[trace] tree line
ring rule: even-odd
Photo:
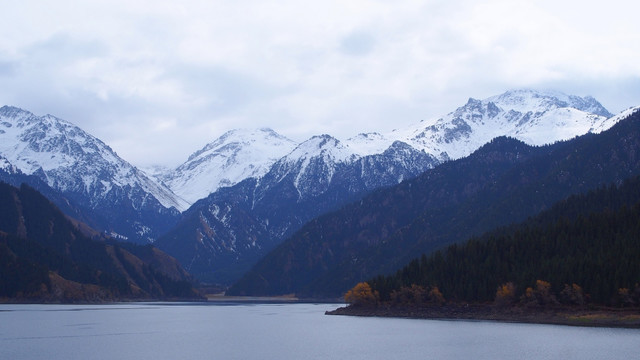
[[[472,239],[463,244],[456,244],[413,260],[393,275],[380,275],[366,282],[376,303],[395,304],[436,304],[443,301],[435,293],[440,293],[449,301],[483,303],[541,305],[564,303],[577,305],[592,304],[628,306],[640,306],[640,179],[634,178],[618,186],[609,186],[581,195],[574,196],[522,224],[502,228]],[[351,297],[347,302],[358,303],[358,298]]]

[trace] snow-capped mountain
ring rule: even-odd
[[[387,137],[400,139],[414,147],[425,151],[441,160],[457,159],[468,155],[497,136],[503,135],[515,138],[531,145],[542,145],[568,139],[591,132],[601,132],[614,124],[605,121],[612,116],[601,104],[591,97],[581,97],[555,92],[545,92],[530,90],[514,90],[482,100],[470,99],[467,104],[436,120],[423,122],[392,133]]]
[[[14,166],[26,175],[35,176],[80,206],[93,213],[94,225],[105,230],[134,241],[149,241],[175,222],[178,212],[186,208],[187,203],[168,189],[149,178],[144,173],[122,159],[105,144],[76,126],[66,121],[50,115],[38,116],[18,108],[6,106],[0,108],[0,153],[8,163]]]
[[[617,122],[609,111],[591,96],[581,97],[554,91],[514,90],[482,100],[470,98],[465,105],[444,116],[421,122],[384,134],[376,133],[360,134],[345,141],[345,146],[355,154],[368,155],[381,153],[395,141],[401,141],[442,161],[463,157],[468,155],[497,136],[503,135],[515,138],[531,145],[543,145],[567,139],[590,132],[598,133],[607,129]]]
[[[362,156],[384,153],[383,152],[393,144],[393,142],[400,139],[394,136],[390,136],[388,137],[379,133],[373,132],[375,133],[361,133],[344,141],[345,146],[350,149],[355,154]]]
[[[595,133],[599,133],[604,131],[612,127],[613,125],[639,111],[640,111],[640,106],[635,106],[624,110],[618,114],[607,119],[599,124],[597,124],[592,132]]]
[[[293,150],[296,143],[268,128],[262,128],[255,130],[240,129],[229,131],[190,156],[186,162],[159,178],[177,194],[191,203],[203,198],[220,188],[232,186],[247,178],[258,178],[266,174],[273,163]]]
[[[177,258],[187,270],[204,281],[229,283],[238,278],[256,261],[303,224],[317,216],[358,198],[367,192],[381,186],[389,186],[416,175],[438,163],[433,157],[402,142],[395,142],[380,154],[361,156],[335,138],[328,135],[312,137],[275,162],[266,174],[260,177],[246,179],[233,186],[221,188],[204,199],[198,201],[184,213],[178,225],[157,241],[156,245]]]
[[[288,175],[292,175],[292,184],[298,192],[300,198],[308,196],[316,196],[326,191],[332,180],[339,164],[346,164],[352,162],[358,157],[340,143],[340,141],[328,135],[323,135],[319,136],[315,136],[297,146],[294,150],[276,162],[269,173],[273,174],[277,174],[275,184],[286,178]]]
[[[445,161],[466,156],[494,138],[500,136],[511,136],[532,145],[539,145],[572,138],[586,133],[603,131],[616,122],[607,120],[611,114],[593,98],[527,90],[515,90],[483,100],[470,99],[465,105],[444,116],[385,134],[376,133],[360,134],[343,142],[328,135],[315,136],[300,144],[278,160],[261,176],[249,177],[233,186],[222,188],[196,203],[186,212],[178,225],[158,241],[158,246],[175,256],[197,276],[207,281],[230,282],[265,253],[313,218],[357,199],[366,193],[379,187],[397,184]]]
[[[267,174],[273,165],[281,173],[297,172],[296,185],[305,177],[307,166],[324,166],[324,171],[315,180],[316,184],[304,182],[320,191],[330,182],[337,164],[346,164],[368,156],[382,154],[396,142],[401,142],[418,151],[422,151],[441,162],[466,156],[495,137],[502,135],[513,137],[531,145],[541,145],[567,139],[590,132],[598,132],[610,127],[613,123],[604,121],[612,115],[592,97],[579,97],[558,92],[526,90],[515,90],[483,100],[469,99],[467,104],[440,118],[422,122],[385,134],[375,133],[359,134],[342,142],[328,135],[315,136],[302,143],[298,144],[268,128],[251,130],[241,129],[230,131],[191,155],[186,162],[175,169],[154,176],[191,205],[222,187],[230,187],[248,178],[259,179]],[[306,189],[298,189],[301,195],[305,193]]]

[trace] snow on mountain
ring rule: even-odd
[[[152,195],[164,206],[185,209],[186,203],[169,191],[150,179],[143,173],[122,159],[101,141],[68,122],[50,115],[38,116],[18,108],[5,106],[0,109],[0,153],[25,174],[31,175],[41,171],[43,179],[52,187],[62,191],[82,191],[96,195],[94,200],[97,201],[114,187],[139,187]]]
[[[362,156],[380,154],[386,150],[393,144],[394,140],[393,138],[389,138],[379,133],[361,133],[356,136],[349,138],[344,143],[345,146],[353,151],[353,153]]]
[[[298,199],[308,196],[316,196],[325,191],[330,185],[338,165],[353,162],[359,157],[346,147],[337,139],[328,135],[311,136],[311,138],[301,143],[292,151],[274,163],[270,170],[265,183],[260,184],[261,192],[265,191],[279,183],[291,179],[293,186],[298,193]]]
[[[150,165],[148,166],[137,166],[142,171],[148,176],[154,179],[159,182],[161,182],[164,176],[174,170],[171,167],[162,165]]]
[[[305,191],[299,185],[303,179],[311,174],[306,168],[312,164],[315,168],[313,175],[321,177],[311,180],[326,184],[330,182],[337,164],[352,162],[369,156],[382,154],[399,141],[440,161],[460,158],[468,155],[497,136],[511,136],[532,145],[540,145],[568,139],[589,132],[602,131],[613,124],[605,120],[612,115],[592,97],[581,97],[550,91],[514,90],[482,100],[471,99],[463,106],[440,118],[422,122],[387,134],[373,133],[361,133],[342,142],[328,135],[315,136],[302,143],[297,144],[269,129],[245,130],[231,130],[190,156],[186,162],[174,170],[157,177],[175,193],[192,204],[221,188],[232,186],[248,178],[260,179],[274,166],[283,177],[292,172],[297,172],[295,185],[302,195]]]
[[[12,164],[4,157],[0,155],[0,170],[1,170],[9,174],[15,174],[20,173],[20,171],[16,166]]]
[[[497,136],[503,135],[513,137],[531,145],[541,145],[567,139],[590,132],[601,131],[614,124],[606,120],[612,116],[601,104],[591,97],[580,97],[557,92],[526,90],[514,90],[482,100],[470,99],[467,104],[436,120],[427,121],[401,130],[397,130],[387,136],[397,138],[442,160],[461,158],[468,155],[481,146]]]
[[[351,201],[378,187],[394,185],[404,179],[413,177],[436,164],[438,160],[399,141],[394,143],[380,154],[363,156],[355,154],[353,149],[328,135],[320,135],[303,142],[272,165],[268,173],[261,177],[248,179],[230,187],[221,188],[195,204],[185,212],[177,225],[158,240],[157,246],[173,255],[187,267],[191,273],[203,280],[227,284],[237,279],[262,256],[311,219]]]
[[[482,100],[470,98],[467,104],[440,118],[419,123],[387,134],[373,133],[361,133],[342,142],[328,135],[315,136],[298,145],[270,129],[231,130],[190,156],[188,160],[177,168],[158,178],[182,198],[193,203],[224,187],[230,187],[248,178],[260,179],[270,172],[267,188],[294,173],[293,183],[300,197],[321,192],[329,186],[339,164],[347,164],[360,160],[363,164],[361,177],[366,183],[375,184],[364,172],[368,169],[377,169],[370,174],[380,174],[380,168],[374,164],[380,158],[389,166],[399,166],[413,173],[419,171],[416,166],[435,166],[438,162],[465,157],[497,136],[511,136],[532,145],[541,145],[567,139],[590,132],[602,131],[614,124],[616,120],[606,120],[612,115],[592,97],[581,97],[550,91],[514,90]],[[384,156],[376,157],[390,150],[397,153],[392,163]],[[387,176],[398,176],[398,181],[405,179],[397,171],[385,171]],[[418,158],[418,165],[409,163]],[[399,142],[406,145],[398,147]],[[402,147],[404,152],[397,152]]]
[[[596,125],[591,132],[595,133],[599,133],[606,130],[610,128],[614,125],[621,120],[626,118],[638,111],[640,111],[640,106],[634,106],[636,107],[631,107],[614,116],[613,116],[602,122]]]
[[[526,89],[512,90],[486,99],[487,102],[493,102],[502,106],[524,113],[535,110],[540,110],[571,107],[589,113],[591,113],[605,117],[610,117],[613,115],[595,99],[591,96],[581,97],[573,95],[568,95],[558,91],[542,91]]]
[[[288,154],[277,162],[274,166],[274,168],[282,179],[292,172],[296,175],[293,184],[298,191],[301,197],[309,193],[316,194],[326,188],[330,184],[336,169],[337,164],[354,161],[357,157],[337,139],[328,135],[323,135],[319,136],[315,136],[297,146],[292,152]]]
[[[23,175],[37,177],[55,191],[77,204],[83,213],[81,217],[90,222],[92,226],[110,233],[120,238],[142,243],[152,241],[175,222],[180,210],[185,210],[188,204],[164,186],[151,179],[141,171],[119,157],[112,149],[96,138],[71,123],[51,115],[39,116],[15,107],[3,106],[0,110],[0,154],[10,164],[20,170]]]
[[[339,140],[329,135],[324,135],[314,136],[298,145],[295,149],[285,156],[283,160],[287,162],[297,162],[302,161],[306,162],[315,157],[321,157],[332,163],[338,163],[352,161],[356,157],[354,153],[340,142]]]
[[[190,156],[186,162],[167,174],[161,177],[162,181],[177,194],[191,203],[205,197],[220,188],[234,185],[243,180],[250,177],[257,178],[263,176],[276,161],[294,149],[296,145],[293,141],[267,128],[253,130],[241,129],[229,131]]]
[[[380,187],[393,185],[422,173],[444,161],[468,155],[496,137],[507,135],[535,145],[563,140],[611,126],[606,119],[611,114],[592,98],[583,98],[558,93],[517,90],[483,100],[470,99],[468,103],[443,117],[430,121],[424,121],[404,129],[385,134],[376,133],[360,134],[342,142],[329,135],[315,136],[293,147],[270,165],[268,172],[257,172],[253,175],[243,171],[235,171],[235,186],[220,187],[186,211],[178,225],[158,240],[158,246],[177,257],[199,278],[208,281],[226,283],[235,279],[266,253],[313,218],[357,199],[364,194]],[[227,169],[247,169],[233,155],[246,148],[238,145],[229,148],[225,156],[217,155],[227,143],[244,144],[241,140],[220,139],[193,155],[190,160],[202,159],[198,166],[213,166],[212,175],[199,175],[216,183],[227,171],[218,163],[204,164],[211,159],[204,156],[208,151],[222,159]],[[192,186],[195,182],[176,182],[172,185],[177,192],[179,186]],[[241,182],[243,176],[252,178]]]

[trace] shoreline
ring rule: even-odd
[[[188,298],[125,298],[103,299],[94,299],[93,301],[83,300],[64,301],[59,299],[30,299],[0,298],[0,305],[21,305],[25,304],[44,305],[81,305],[85,304],[92,305],[102,305],[130,303],[154,303],[158,302],[165,303],[188,303],[211,304],[223,304],[227,303],[242,304],[299,304],[310,303],[345,304],[341,299],[330,299],[300,298],[288,295],[282,296],[227,296],[223,294],[207,294],[200,297]]]
[[[458,320],[481,321],[493,321],[511,323],[542,324],[592,327],[640,328],[640,309],[586,308],[556,307],[552,308],[531,308],[519,307],[499,308],[492,305],[474,304],[449,304],[435,307],[404,307],[400,308],[384,307],[341,307],[334,310],[325,312],[326,315],[334,315],[372,317],[383,317],[434,320]]]

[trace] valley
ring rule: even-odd
[[[628,119],[637,110],[633,108],[614,116],[593,98],[530,90],[514,90],[482,100],[473,99],[444,116],[385,133],[362,133],[343,141],[325,133],[297,144],[269,128],[230,131],[192,154],[186,162],[173,169],[158,170],[148,174],[117,156],[105,143],[67,122],[50,115],[41,117],[24,110],[7,106],[0,109],[0,180],[19,187],[23,183],[40,192],[76,223],[105,239],[154,247],[173,257],[198,284],[228,289],[232,295],[338,298],[354,284],[380,274],[390,274],[411,260],[416,254],[429,253],[444,246],[532,216],[570,195],[584,192],[606,184],[616,184],[639,173],[637,121]]]

